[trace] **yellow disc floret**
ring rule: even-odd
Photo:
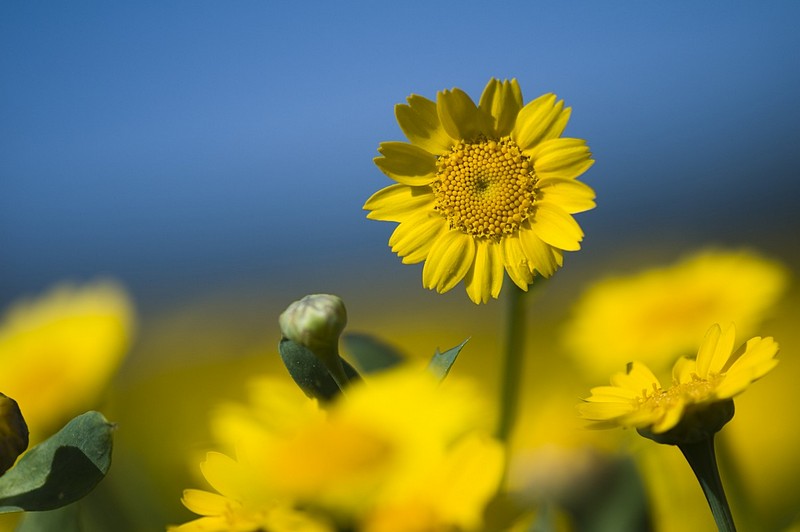
[[[437,179],[432,185],[436,200],[435,207],[448,221],[450,228],[460,230],[472,236],[499,239],[502,234],[514,234],[519,228],[521,223],[529,217],[534,203],[536,179],[531,161],[508,136],[497,140],[479,138],[473,142],[459,142],[451,148],[450,152],[439,157],[437,161]]]

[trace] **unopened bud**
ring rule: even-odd
[[[338,353],[338,345],[339,337],[347,322],[346,310],[343,301],[335,295],[323,294],[316,294],[306,296],[290,305],[279,317],[279,322],[282,335],[286,338],[309,349],[320,357],[324,357],[331,352]]]

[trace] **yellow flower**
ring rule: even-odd
[[[578,408],[582,417],[607,424],[643,429],[656,436],[680,428],[682,437],[707,436],[719,430],[733,415],[731,399],[774,368],[778,361],[774,358],[778,351],[778,344],[771,338],[754,337],[734,353],[735,328],[732,324],[723,331],[719,325],[714,325],[708,331],[694,360],[684,357],[675,362],[672,373],[673,382],[671,387],[664,389],[654,374],[641,362],[630,363],[627,372],[612,376],[611,386],[594,387],[591,391],[591,396]]]
[[[590,287],[575,307],[573,320],[564,329],[563,341],[590,378],[607,375],[632,360],[640,360],[656,372],[665,371],[676,358],[690,354],[710,323],[736,323],[742,335],[751,336],[769,309],[775,304],[787,285],[787,274],[784,266],[748,251],[705,250],[688,257],[673,265],[648,269],[632,275],[605,278]]]
[[[116,284],[109,282],[98,282],[81,287],[65,285],[56,288],[38,300],[20,302],[9,309],[0,324],[0,391],[17,401],[31,431],[31,440],[39,440],[71,418],[94,406],[117,368],[130,343],[134,317],[132,306],[125,292]]]
[[[478,106],[460,89],[440,91],[435,102],[418,95],[409,96],[407,104],[396,105],[395,112],[399,125],[410,142],[381,142],[375,164],[398,183],[378,191],[364,205],[370,219],[399,222],[388,243],[407,265],[424,261],[423,286],[441,293],[450,290],[463,279],[470,299],[478,304],[499,296],[506,271],[513,282],[525,291],[536,273],[549,278],[563,263],[563,251],[578,251],[584,233],[571,215],[594,208],[594,191],[576,179],[594,163],[588,148],[582,139],[560,138],[572,111],[548,93],[524,105],[518,82],[491,79],[484,90]]]
[[[325,412],[291,386],[271,379],[256,381],[251,407],[229,405],[219,410],[213,421],[214,431],[223,443],[236,448],[236,458],[210,452],[201,470],[217,494],[188,489],[183,500],[188,508],[204,516],[176,530],[291,530],[276,523],[275,511],[305,522],[309,530],[334,530],[337,525],[375,531],[397,530],[396,516],[402,514],[406,530],[438,530],[451,525],[463,530],[480,530],[483,507],[499,486],[503,464],[501,444],[490,438],[487,412],[471,385],[450,378],[443,387],[428,373],[404,368],[376,375],[366,383],[356,383]]]

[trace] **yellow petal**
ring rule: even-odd
[[[614,386],[599,386],[591,389],[591,396],[585,400],[589,402],[620,402],[627,403],[641,396],[641,393],[635,392],[631,389]]]
[[[611,383],[612,385],[630,390],[636,394],[640,395],[645,392],[650,393],[654,388],[661,388],[660,382],[648,367],[642,363],[634,361],[628,364],[627,370],[623,373],[618,373],[612,376]]]
[[[528,285],[532,283],[533,279],[533,268],[530,264],[529,260],[524,251],[521,244],[521,240],[517,234],[504,237],[501,241],[501,245],[503,256],[503,261],[505,268],[513,282],[522,290],[527,291]]]
[[[195,489],[188,489],[183,492],[182,502],[184,506],[194,513],[205,516],[219,515],[226,511],[234,502],[229,499],[219,494]]]
[[[731,324],[723,330],[717,323],[708,330],[699,350],[697,357],[697,375],[701,378],[705,379],[711,374],[717,374],[721,373],[723,368],[728,362],[733,351],[735,339],[735,326]]]
[[[601,403],[583,403],[578,405],[579,414],[582,418],[599,421],[604,420],[609,420],[625,416],[631,412],[636,408],[630,403],[609,403],[603,402]]]
[[[673,366],[672,375],[673,381],[681,383],[687,383],[693,381],[693,375],[697,373],[696,361],[682,356]]]
[[[569,110],[563,110],[563,101],[556,102],[556,96],[552,94],[545,94],[525,105],[519,112],[511,135],[517,144],[524,152],[533,148],[539,143],[560,135],[564,128],[569,117]]]
[[[435,198],[430,187],[413,187],[402,184],[395,184],[380,190],[374,194],[368,199],[363,208],[370,211],[367,215],[368,219],[400,222],[421,210],[428,211],[432,210]]]
[[[779,346],[772,337],[760,338],[762,337],[755,337],[747,341],[744,347],[744,352],[735,361],[726,372],[728,375],[734,373],[744,368],[758,368],[764,365],[769,366],[779,351]],[[763,372],[756,370],[757,379],[762,376],[767,372]]]
[[[481,111],[464,91],[456,88],[450,91],[440,91],[437,95],[437,109],[439,118],[447,134],[455,140],[462,140],[471,141],[481,134],[491,134],[491,127],[490,118]]]
[[[206,454],[206,459],[201,465],[201,470],[204,476],[211,486],[223,496],[235,499],[240,501],[243,494],[248,492],[248,484],[246,476],[240,465],[233,459],[223,454],[216,452],[210,452]]]
[[[389,244],[394,252],[403,258],[403,263],[412,264],[420,262],[426,258],[433,244],[446,229],[447,225],[443,218],[433,211],[419,213],[400,223],[389,239]]]
[[[533,160],[535,173],[540,179],[555,178],[576,179],[595,163],[591,158],[591,152],[583,139],[563,138],[557,138],[545,141],[524,153]]]
[[[521,246],[531,271],[537,271],[546,278],[552,276],[558,268],[553,256],[550,252],[548,245],[538,237],[532,224],[528,220],[522,224],[518,233]]]
[[[485,88],[480,99],[479,108],[492,117],[494,126],[494,134],[498,137],[507,136],[512,130],[519,112],[522,107],[522,97],[520,88],[516,79],[500,81],[492,78]]]
[[[407,100],[409,105],[399,104],[395,107],[395,115],[402,130],[411,143],[433,154],[442,154],[448,151],[453,144],[453,140],[448,135],[439,120],[436,103],[419,95],[411,95]]]
[[[582,212],[589,210],[595,207],[595,194],[593,189],[584,183],[573,179],[556,178],[540,180],[537,187],[539,191],[537,197],[537,201],[549,203],[556,205],[560,207],[570,214]]]
[[[375,164],[386,174],[400,183],[412,186],[421,186],[430,184],[435,178],[436,170],[436,157],[418,146],[402,142],[382,142],[378,151],[383,155],[374,159]]]
[[[500,245],[492,240],[481,239],[476,242],[475,259],[465,278],[465,286],[470,299],[477,304],[488,302],[490,297],[497,298],[501,290],[504,276],[503,261]]]
[[[580,242],[584,236],[580,227],[571,215],[561,208],[555,205],[547,203],[543,203],[535,206],[535,212],[531,222],[531,226],[538,237],[546,243],[567,251],[575,251],[580,249]]]
[[[682,398],[678,398],[674,403],[670,403],[670,406],[664,409],[664,414],[660,421],[652,425],[652,432],[657,434],[665,432],[676,426],[681,420],[685,407],[685,403]]]
[[[458,230],[450,230],[439,235],[431,248],[423,268],[423,286],[429,289],[436,289],[440,294],[451,289],[462,280],[472,265],[475,257],[475,243],[473,238]]]

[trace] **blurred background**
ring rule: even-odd
[[[472,337],[456,368],[486,379],[487,394],[495,384],[504,305],[498,300],[479,307],[469,302],[462,285],[442,296],[421,287],[421,265],[404,266],[386,245],[394,224],[366,221],[362,203],[390,181],[372,163],[379,141],[403,140],[392,107],[414,92],[433,99],[438,90],[460,86],[477,100],[489,77],[518,78],[526,101],[553,91],[574,110],[565,135],[587,139],[597,162],[582,179],[597,191],[597,209],[576,216],[586,234],[582,251],[567,254],[564,268],[543,290],[531,336],[553,352],[546,366],[569,367],[551,339],[539,340],[561,323],[588,284],[608,274],[623,274],[676,260],[704,246],[754,250],[796,272],[800,266],[797,149],[800,139],[799,4],[787,1],[733,6],[725,2],[648,4],[578,2],[557,6],[529,2],[477,3],[303,3],[203,1],[59,4],[4,2],[0,12],[0,309],[42,294],[59,283],[112,279],[124,286],[136,309],[136,324],[128,354],[98,407],[119,424],[113,473],[92,498],[118,530],[153,530],[191,517],[179,502],[182,489],[199,483],[197,464],[211,444],[205,419],[218,401],[245,399],[248,376],[279,371],[277,316],[290,302],[310,292],[340,294],[348,304],[350,330],[376,334],[410,356],[424,356]],[[795,358],[800,338],[781,339],[777,331],[796,334],[798,290],[790,283],[779,311],[759,334],[774,334],[783,347],[782,358]],[[764,493],[753,497],[757,511],[778,513],[770,528],[789,521],[800,502],[793,490],[781,488],[783,499]],[[567,386],[569,409],[586,392],[593,381]],[[783,485],[762,477],[759,486]]]

